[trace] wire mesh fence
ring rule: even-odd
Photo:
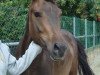
[[[99,45],[100,43],[100,28],[99,30],[100,26],[100,23],[98,22],[93,21],[89,21],[86,19],[82,19],[74,17],[70,18],[66,17],[63,17],[62,20],[61,24],[62,22],[62,28],[66,29],[71,32],[72,32],[75,37],[79,39],[80,39],[81,43],[85,46],[86,49],[92,47],[96,46],[94,45]]]

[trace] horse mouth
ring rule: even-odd
[[[64,55],[63,57],[59,57],[51,56],[50,54],[50,59],[54,61],[60,61],[64,60]]]
[[[54,50],[50,55],[51,60],[55,61],[59,61],[64,60],[65,56],[65,50],[60,51],[58,50]]]

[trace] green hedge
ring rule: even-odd
[[[15,2],[9,1],[8,2],[4,2],[2,3],[1,1],[0,6],[0,39],[8,41],[12,40],[16,40],[16,41],[20,39],[23,33],[24,27],[25,29],[26,19],[27,12],[28,8],[27,10],[24,6],[17,6],[13,3]]]

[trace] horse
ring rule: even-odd
[[[26,30],[22,40],[20,42],[17,50],[16,57],[18,58],[22,56],[24,54],[28,47],[31,41],[33,41],[41,46],[43,50],[35,59],[27,70],[23,73],[20,75],[78,75],[76,74],[83,75],[94,75],[94,74],[88,63],[87,56],[85,52],[85,50],[83,46],[71,33],[65,30],[61,29],[60,23],[61,9],[55,4],[54,0],[32,0],[31,4],[29,6],[28,17],[26,25]]]

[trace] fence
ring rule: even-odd
[[[63,18],[62,16],[62,22],[61,20],[62,26],[62,28],[69,30],[72,34],[73,33],[74,36],[80,40],[83,45],[84,45],[86,49],[92,47],[94,47],[100,44],[100,28],[99,30],[100,26],[100,23],[95,21],[89,21],[86,19],[82,19],[74,17],[68,17],[64,16]]]

